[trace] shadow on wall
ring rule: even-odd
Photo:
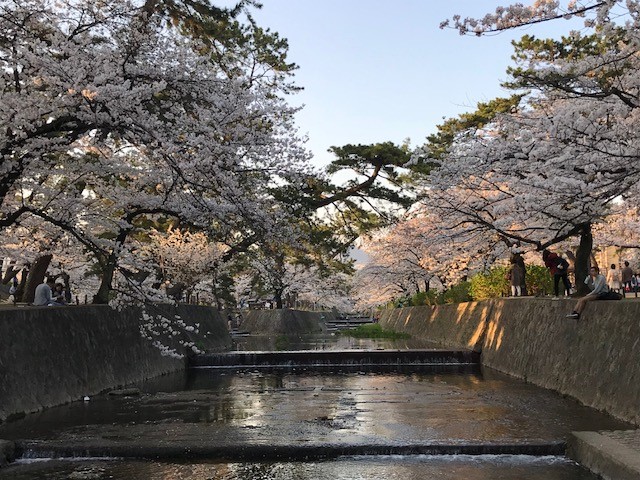
[[[480,352],[486,323],[491,311],[492,305],[485,302],[468,302],[470,303],[427,306],[409,307],[387,310],[381,314],[380,323],[385,328],[408,333],[417,338],[427,340],[448,347],[468,349]]]
[[[449,347],[480,351],[483,364],[540,386],[572,396],[588,406],[605,411],[623,420],[640,425],[640,301],[633,300],[591,302],[579,321],[565,318],[565,314],[572,309],[575,301],[532,298],[508,298],[433,307],[411,307],[385,311],[381,316],[380,322],[384,328],[410,333],[414,337]]]

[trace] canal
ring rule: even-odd
[[[476,365],[450,365],[437,367],[382,369],[368,368],[329,372],[294,367],[268,370],[245,367],[233,369],[200,368],[164,377],[30,415],[0,425],[0,438],[16,441],[22,458],[10,467],[0,470],[0,479],[194,479],[415,479],[596,479],[589,472],[564,457],[564,444],[571,431],[624,429],[630,426],[565,397]],[[353,341],[346,346],[351,350],[397,348],[397,343]],[[314,349],[345,349],[345,344],[306,340]],[[252,348],[248,338],[238,350]],[[290,342],[292,350],[300,346],[294,341]]]

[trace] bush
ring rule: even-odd
[[[428,292],[418,292],[412,296],[410,300],[410,305],[414,306],[418,306],[427,304],[427,302]]]
[[[546,267],[538,265],[526,265],[526,272],[527,294],[530,295],[537,296],[551,294],[553,291],[553,280],[548,269]]]
[[[510,295],[510,283],[507,276],[510,269],[508,266],[498,266],[491,269],[486,273],[481,273],[474,275],[471,279],[471,295],[474,300],[482,300],[490,298],[496,298]],[[533,296],[544,295],[551,293],[553,289],[553,281],[546,267],[537,265],[526,265],[526,275],[527,295]]]
[[[508,277],[511,266],[497,266],[484,273],[479,273],[471,277],[470,281],[461,282],[442,292],[431,290],[424,292],[419,292],[410,297],[403,297],[394,301],[390,307],[395,308],[414,306],[460,303],[476,300],[482,300],[511,295],[510,283]],[[527,295],[534,296],[545,295],[553,292],[553,281],[546,267],[538,265],[526,265],[526,275]]]
[[[471,282],[465,281],[453,286],[449,289],[441,293],[442,301],[441,303],[445,303],[449,304],[454,303],[460,303],[467,302],[473,300],[470,292]]]
[[[441,292],[434,289],[424,292],[418,292],[410,297],[404,297],[393,302],[393,308],[399,308],[409,306],[436,305],[440,304],[459,303],[466,302],[472,300],[470,293],[470,282],[462,282],[446,290]]]
[[[492,298],[497,298],[509,294],[509,282],[507,278],[509,267],[505,266],[492,267],[487,273],[479,273],[471,277],[470,282],[470,294],[474,300],[482,300]]]

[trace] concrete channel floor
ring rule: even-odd
[[[0,437],[17,442],[18,453],[27,457],[114,457],[199,463],[204,460],[230,462],[285,462],[295,460],[338,458],[364,454],[393,459],[393,454],[405,455],[454,453],[445,457],[463,459],[468,452],[481,459],[484,454],[504,454],[561,455],[568,439],[570,456],[606,478],[637,479],[640,442],[636,432],[627,430],[631,426],[583,406],[573,400],[489,370],[465,367],[459,370],[396,374],[363,372],[334,374],[290,371],[272,372],[246,370],[242,372],[204,369],[158,379],[140,386],[140,394],[125,396],[99,395],[86,402],[78,402],[47,410],[0,426]],[[308,478],[321,478],[311,467]],[[488,460],[482,468],[498,468]],[[110,465],[105,471],[127,467]],[[355,464],[376,464],[370,459]],[[416,470],[424,473],[424,461]],[[348,462],[340,464],[348,470]]]

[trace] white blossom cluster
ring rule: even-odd
[[[170,356],[174,358],[184,358],[185,352],[196,354],[205,353],[197,347],[195,342],[186,338],[185,332],[192,333],[196,335],[200,333],[200,324],[196,323],[189,325],[178,315],[171,316],[158,312],[152,315],[149,311],[149,308],[155,308],[157,311],[157,307],[145,307],[142,312],[142,320],[140,326],[140,333],[143,338],[149,340],[151,344],[160,349],[163,356]]]
[[[0,0],[0,125],[0,222],[4,252],[19,263],[33,261],[49,251],[55,256],[51,268],[73,273],[76,292],[120,308],[129,303],[167,301],[166,293],[157,287],[158,282],[186,283],[190,289],[207,282],[205,277],[230,249],[254,242],[261,236],[279,236],[283,242],[294,241],[295,228],[280,228],[286,213],[269,194],[274,185],[300,185],[312,170],[307,153],[293,123],[295,111],[282,99],[289,88],[282,75],[261,60],[255,44],[240,42],[221,59],[198,35],[188,35],[186,27],[173,28],[157,2],[134,0],[91,2],[80,0]],[[191,328],[173,318],[169,323],[148,320],[147,336]],[[182,229],[166,229],[172,222]]]
[[[472,34],[478,36],[502,31],[522,26],[559,19],[569,19],[573,17],[586,17],[585,24],[590,27],[608,25],[612,17],[616,18],[621,15],[620,11],[638,14],[638,2],[626,0],[600,0],[584,1],[570,0],[566,2],[561,2],[557,0],[536,0],[530,5],[525,5],[521,3],[497,7],[494,13],[488,14],[481,18],[464,17],[457,15],[440,23],[440,28],[454,28],[462,35]],[[595,15],[589,16],[594,11]]]

